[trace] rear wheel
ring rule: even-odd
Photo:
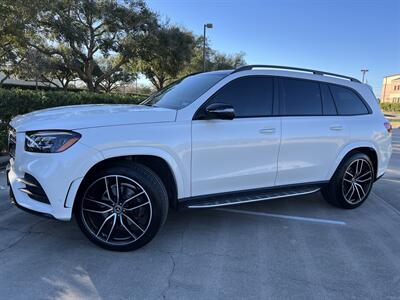
[[[349,209],[355,208],[361,205],[367,198],[371,190],[375,177],[375,173],[372,162],[366,154],[360,153],[354,153],[343,161],[335,173],[327,187],[325,187],[322,191],[324,198],[330,203],[336,206]]]
[[[81,229],[90,240],[103,248],[120,251],[127,251],[139,248],[151,241],[163,224],[166,218],[168,210],[168,198],[166,190],[161,181],[155,173],[143,165],[123,162],[119,162],[111,166],[103,169],[86,179],[81,189],[75,205],[76,219]]]

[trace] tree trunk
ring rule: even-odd
[[[92,81],[91,80],[87,80],[85,81],[88,91],[91,92],[95,92],[95,87]]]

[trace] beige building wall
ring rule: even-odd
[[[400,103],[400,74],[395,75],[388,76],[383,79],[382,93],[380,99],[381,103]]]

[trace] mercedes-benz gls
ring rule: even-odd
[[[385,173],[391,154],[391,126],[385,118],[369,86],[353,78],[319,71],[275,66],[246,66],[235,70],[201,73],[185,77],[151,96],[140,105],[85,105],[45,109],[14,118],[10,125],[9,145],[11,157],[8,173],[11,197],[18,207],[68,221],[74,214],[81,229],[90,240],[104,248],[123,251],[137,249],[152,240],[166,220],[169,209],[214,207],[308,194],[321,191],[326,200],[339,207],[350,209],[360,206],[367,198],[375,181]]]

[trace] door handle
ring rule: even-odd
[[[262,134],[266,134],[275,133],[276,129],[272,127],[267,127],[269,128],[264,128],[259,130],[260,133]]]
[[[331,127],[330,125],[330,130],[339,131],[343,130],[343,126],[339,125],[332,125]]]

